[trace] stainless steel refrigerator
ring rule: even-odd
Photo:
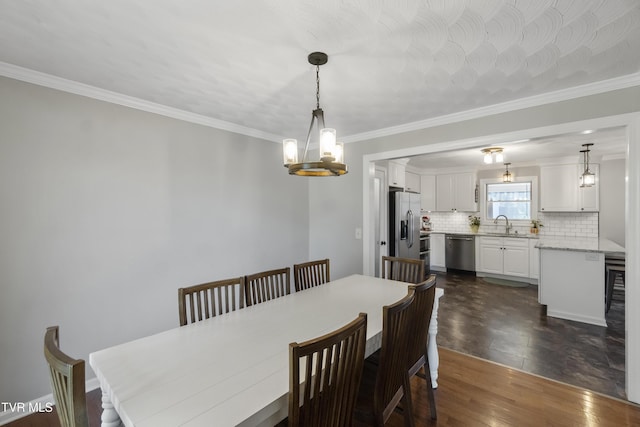
[[[389,255],[399,257],[416,259],[420,259],[420,243],[421,199],[420,194],[404,192],[389,192]]]

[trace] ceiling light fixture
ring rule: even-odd
[[[591,143],[581,145],[586,148],[580,151],[584,156],[584,170],[580,178],[581,184],[580,182],[580,187],[592,187],[595,183],[596,178],[594,173],[591,172],[589,168],[589,155],[590,151],[589,146],[595,145]]]
[[[336,130],[325,126],[323,111],[320,107],[320,91],[319,66],[327,63],[329,57],[323,52],[314,52],[308,55],[308,62],[316,67],[316,98],[317,102],[316,109],[313,110],[305,147],[301,162],[298,161],[298,148],[296,139],[283,139],[283,148],[284,165],[289,171],[289,175],[308,176],[339,176],[347,173],[347,167],[344,163],[344,144],[336,141]],[[319,143],[320,161],[308,162],[307,157],[314,121],[319,128]]]
[[[511,163],[504,163],[506,169],[502,176],[502,181],[506,183],[511,183],[513,178],[513,175],[509,172],[508,168]]]
[[[490,147],[480,150],[484,155],[484,163],[487,164],[498,163],[502,163],[504,159],[503,154],[503,148],[499,147]]]

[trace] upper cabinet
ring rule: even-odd
[[[405,191],[410,192],[417,193],[421,193],[421,184],[420,175],[410,172],[405,172]]]
[[[540,169],[540,211],[549,212],[597,212],[599,209],[599,168],[597,164],[590,165],[591,170],[596,174],[596,184],[591,187],[580,187],[580,176],[583,170],[582,165],[570,164],[560,165],[542,166]]]
[[[457,174],[436,175],[436,211],[460,211],[473,212],[477,211],[477,198],[476,175],[473,173],[461,173]]]
[[[388,185],[394,187],[405,188],[405,163],[400,161],[388,161],[388,172],[389,176]]]
[[[436,211],[436,179],[435,175],[420,175],[421,210],[426,211]]]

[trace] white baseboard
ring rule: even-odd
[[[590,316],[586,316],[578,314],[560,311],[549,309],[549,306],[547,304],[547,316],[559,318],[574,321],[585,323],[603,327],[607,327],[606,319],[602,318]]]
[[[536,285],[538,284],[538,279],[534,278],[517,276],[505,275],[498,274],[488,273],[477,271],[476,273],[476,277],[484,277],[500,279],[509,280],[518,282],[522,282],[531,284]]]
[[[8,410],[0,411],[0,426],[7,424],[18,419],[29,415],[35,412],[33,409],[38,408],[44,408],[54,403],[53,394],[49,394],[33,400],[29,402],[24,402],[24,410],[14,411]],[[87,392],[94,390],[100,386],[97,378],[93,378],[85,382],[85,387]],[[18,402],[10,402],[14,404]]]

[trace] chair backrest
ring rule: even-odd
[[[230,279],[216,281],[188,287],[178,289],[179,319],[181,326],[240,309],[245,307],[244,282],[244,276]]]
[[[280,269],[276,269],[245,276],[245,293],[247,306],[259,303],[284,296],[290,294],[290,267]]]
[[[85,388],[85,360],[71,358],[59,349],[59,326],[47,327],[44,339],[44,354],[49,367],[52,389],[58,415],[62,427],[89,427],[87,412]]]
[[[330,264],[329,259],[313,261],[300,264],[294,264],[294,283],[296,292],[323,284],[330,281]]]
[[[417,285],[410,285],[409,289],[415,291],[415,300],[412,306],[412,317],[411,328],[413,328],[409,342],[409,371],[410,375],[414,375],[427,360],[427,348],[429,327],[435,298],[436,284],[436,275],[431,275],[427,280]]]
[[[625,257],[618,256],[612,255],[605,255],[605,264],[608,265],[618,265],[625,266]]]
[[[424,260],[394,257],[383,256],[382,259],[382,278],[383,278],[417,284],[425,280],[424,266]]]
[[[391,305],[383,307],[383,322],[382,339],[374,393],[373,410],[378,424],[382,425],[389,417],[404,395],[409,392],[403,389],[407,375],[408,345],[411,330],[410,325],[412,318],[412,308],[415,298],[415,291],[411,288],[407,295],[399,301]],[[404,407],[405,411],[410,409]]]
[[[363,370],[365,350],[367,317],[366,313],[360,313],[356,319],[343,327],[324,336],[301,343],[293,343],[289,344],[290,366],[289,416],[289,426],[322,427],[334,427],[351,426],[353,413]]]

